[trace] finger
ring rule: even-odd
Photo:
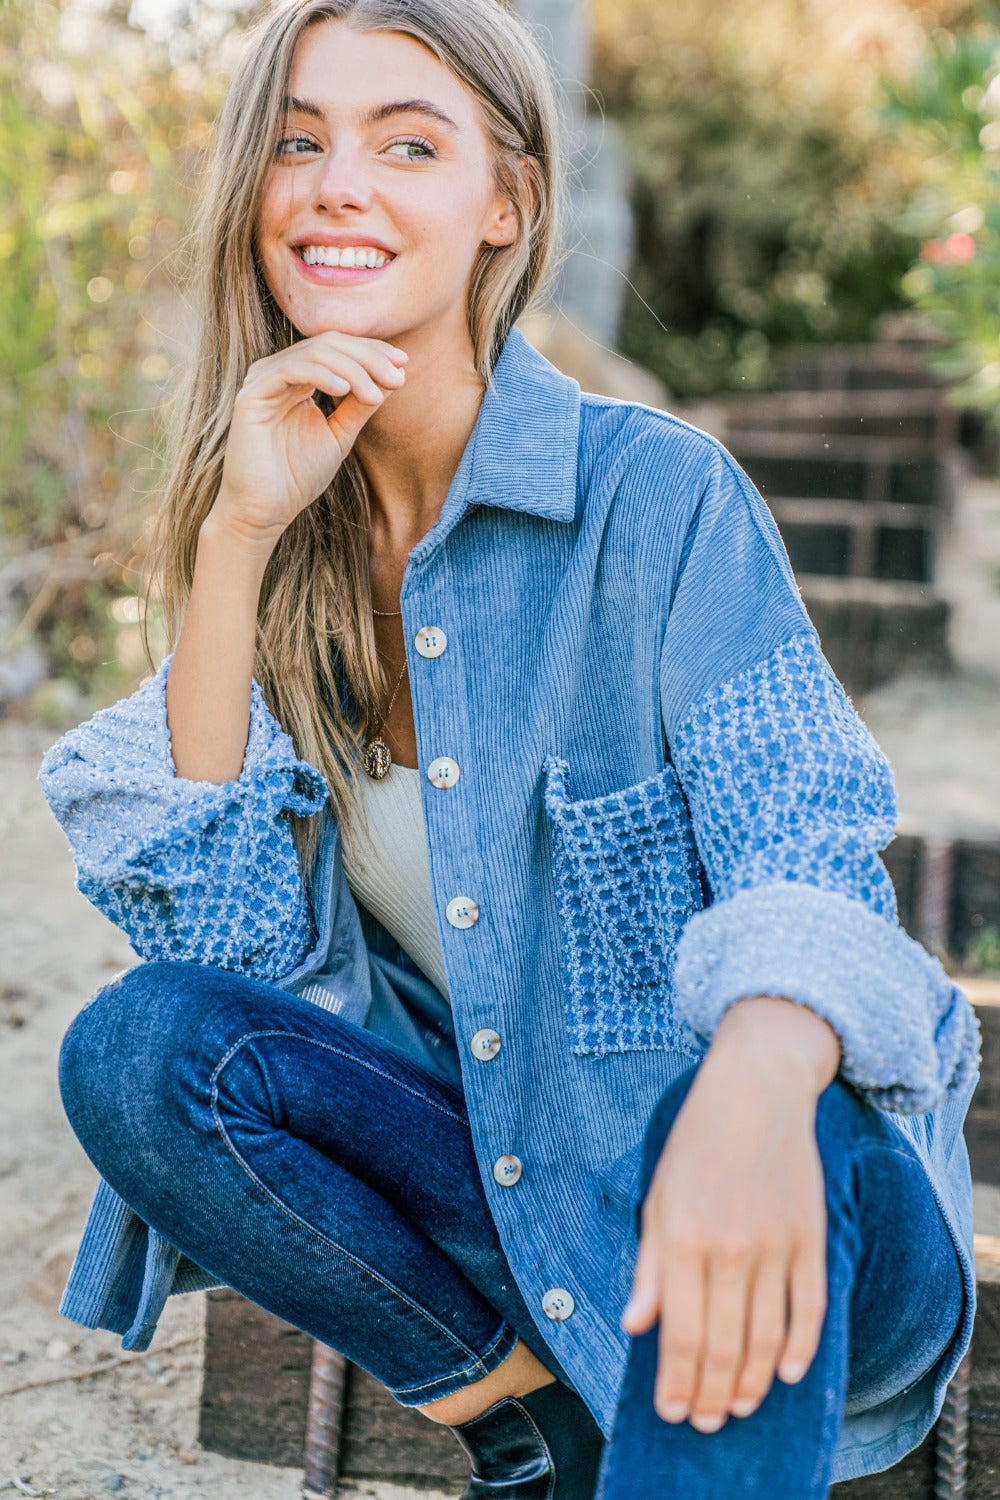
[[[827,1298],[825,1256],[825,1242],[802,1248],[792,1261],[789,1279],[789,1328],[778,1366],[778,1375],[785,1382],[796,1383],[804,1376],[815,1355],[820,1339]]]
[[[275,402],[282,406],[297,404],[318,389],[334,396],[342,396],[350,391],[361,401],[373,406],[380,404],[384,395],[383,389],[358,362],[341,353],[304,352],[301,346],[295,346],[285,357],[273,363],[269,362],[249,371],[239,394],[252,401]],[[402,384],[403,372],[395,367],[392,385]]]
[[[692,1404],[690,1420],[700,1431],[715,1431],[725,1422],[736,1382],[744,1357],[749,1291],[753,1266],[749,1249],[714,1253],[707,1266],[707,1306],[705,1332],[699,1378]]]
[[[759,1406],[773,1383],[776,1366],[787,1334],[788,1270],[787,1257],[770,1255],[759,1261],[750,1287],[745,1358],[728,1408],[734,1416],[745,1417]]]
[[[406,362],[409,356],[407,351],[387,341],[367,336],[354,335],[338,330],[327,330],[320,334],[312,336],[316,341],[324,341],[336,348],[346,343],[357,358],[362,359],[369,353],[380,351],[394,361]]]
[[[697,1381],[705,1328],[706,1270],[703,1255],[690,1249],[672,1253],[665,1270],[658,1350],[658,1365],[654,1388],[654,1409],[667,1421],[683,1421],[690,1411]]]
[[[384,375],[384,384],[374,377],[362,363],[342,353],[324,357],[321,350],[315,367],[328,372],[325,384],[318,384],[320,389],[325,389],[331,378],[343,394],[352,394],[365,405],[376,406],[381,403],[386,393],[386,386],[395,387],[403,383],[404,373],[399,367],[386,364]]]
[[[395,376],[408,359],[407,352],[384,341],[342,334],[338,331],[329,331],[314,338],[323,353],[350,359],[377,380]],[[341,348],[341,342],[346,339],[350,341],[350,348]]]

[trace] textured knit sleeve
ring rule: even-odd
[[[674,972],[676,1007],[705,1046],[728,1007],[744,996],[777,995],[807,1006],[830,1023],[842,1043],[840,1074],[879,1107],[907,1114],[931,1110],[964,1088],[978,1066],[979,1032],[972,1006],[936,959],[900,927],[892,883],[879,853],[894,837],[897,812],[892,770],[824,656],[800,596],[782,541],[766,503],[730,455],[713,442],[706,481],[688,528],[668,614],[660,665],[661,706],[668,746],[687,801],[700,857],[711,887],[711,901],[689,919],[679,941]]]
[[[317,769],[297,758],[290,738],[267,709],[258,684],[253,681],[248,741],[240,777],[219,784],[180,777],[175,772],[166,713],[166,680],[172,653],[134,694],[97,714],[60,738],[45,755],[37,776],[50,806],[68,838],[76,862],[78,890],[125,932],[140,957],[207,963],[262,979],[278,978],[294,966],[316,940],[314,924],[287,812],[316,813],[328,799],[325,781]]]

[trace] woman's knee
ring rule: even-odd
[[[861,1149],[873,1145],[902,1145],[885,1113],[871,1104],[851,1085],[838,1074],[816,1099],[815,1132],[817,1145],[827,1173],[839,1163],[853,1162]]]
[[[195,1045],[199,1028],[192,1024],[195,1017],[205,1020],[205,993],[193,1004],[196,991],[205,991],[209,975],[202,965],[154,961],[136,965],[103,986],[73,1019],[63,1036],[58,1057],[58,1081],[64,1109],[74,1129],[85,1145],[91,1133],[105,1134],[126,1108],[133,1113],[156,1096],[161,1076],[170,1076],[179,1051]]]

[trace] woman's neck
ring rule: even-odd
[[[410,352],[404,387],[392,392],[360,431],[354,447],[368,479],[372,504],[372,546],[393,554],[406,553],[435,523],[478,417],[485,387],[474,366],[471,347],[447,352],[416,350],[404,339],[398,342]]]

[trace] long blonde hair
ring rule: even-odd
[[[359,31],[401,31],[423,42],[477,98],[491,147],[494,186],[515,203],[520,233],[514,244],[480,247],[469,284],[468,321],[477,371],[491,389],[493,365],[513,323],[548,291],[563,256],[559,241],[569,202],[557,85],[544,54],[528,28],[497,0],[283,0],[254,25],[218,116],[189,237],[186,282],[197,334],[167,417],[164,478],[151,542],[146,616],[154,582],[160,594],[168,648],[176,644],[192,583],[199,528],[216,498],[235,397],[251,363],[288,345],[288,322],[265,285],[255,247],[255,228],[264,180],[278,144],[295,45],[307,27],[329,20],[346,20]],[[376,652],[368,560],[370,493],[364,471],[352,449],[325,492],[287,527],[270,559],[260,595],[254,669],[266,703],[293,739],[297,753],[322,771],[344,839],[351,840],[349,797],[363,811],[344,769],[359,766],[366,725],[379,715],[391,689]],[[310,872],[318,847],[317,818],[291,817],[304,873]]]

